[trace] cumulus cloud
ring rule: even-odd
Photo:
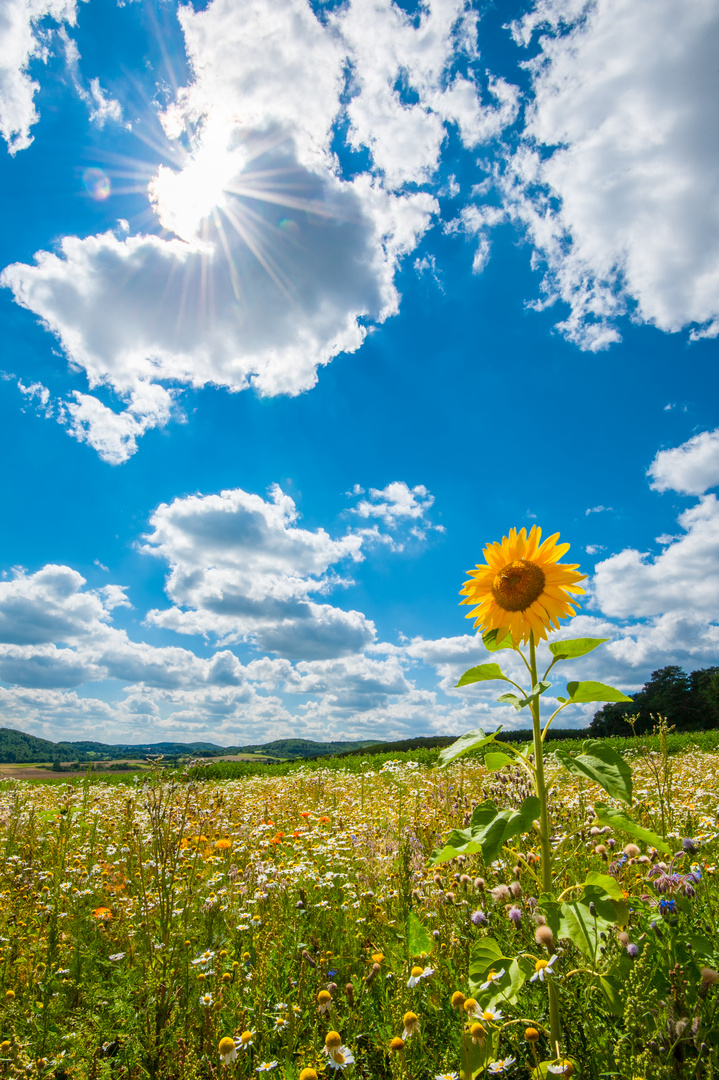
[[[178,9],[193,78],[161,116],[176,164],[160,166],[148,190],[158,221],[171,235],[64,237],[57,253],[37,252],[35,265],[17,264],[6,268],[0,280],[59,339],[70,361],[86,371],[90,386],[110,386],[128,407],[118,413],[81,395],[67,405],[70,433],[94,446],[106,460],[118,464],[135,451],[139,434],[167,419],[168,408],[139,417],[132,401],[139,384],[213,384],[237,390],[252,387],[262,395],[297,394],[315,385],[319,366],[361,346],[368,321],[380,322],[399,309],[394,278],[400,259],[415,248],[438,208],[432,193],[417,188],[435,177],[449,124],[468,148],[497,134],[516,114],[516,89],[492,79],[484,102],[467,66],[476,56],[476,19],[461,0],[431,0],[413,17],[389,0],[355,0],[317,18],[305,0],[263,0],[250,6],[215,0],[203,10]],[[369,154],[362,172],[343,177],[332,147],[339,125],[345,125],[350,145]]]
[[[658,452],[649,468],[647,475],[651,478],[651,486],[654,490],[663,491],[672,490],[682,494],[693,495],[702,495],[710,488],[719,484],[719,429],[700,433],[679,446]]]
[[[545,268],[543,307],[560,300],[569,305],[569,314],[559,325],[566,336],[584,349],[598,350],[619,339],[615,318],[624,311],[669,333],[693,326],[693,337],[719,334],[719,206],[713,166],[719,147],[719,134],[714,123],[719,16],[714,0],[677,5],[673,0],[541,0],[512,28],[516,43],[527,45],[540,30],[539,52],[529,63],[535,97],[528,105],[523,137],[503,181],[505,208],[527,231],[538,264]]]
[[[129,395],[129,402],[126,408],[120,412],[115,412],[92,395],[74,391],[72,400],[63,404],[60,421],[79,442],[86,442],[95,449],[103,460],[114,465],[124,463],[137,450],[137,438],[153,427],[165,427],[172,414],[174,395],[162,386],[144,381],[138,381]]]
[[[667,545],[656,558],[630,548],[597,564],[593,581],[594,594],[598,605],[605,614],[617,618],[652,616],[680,611],[712,615],[719,610],[719,505],[714,495],[706,495],[694,506],[681,513],[677,521],[686,534]]]
[[[268,500],[238,488],[207,496],[191,496],[160,505],[151,517],[152,532],[146,537],[143,549],[164,559],[170,566],[165,588],[174,606],[164,611],[154,610],[148,614],[148,622],[183,633],[211,635],[225,643],[251,641],[260,648],[295,658],[329,657],[359,652],[375,638],[375,625],[360,612],[342,610],[314,599],[349,581],[338,572],[339,565],[361,561],[367,537],[350,531],[335,540],[324,529],[306,530],[297,525],[298,512],[293,499],[274,485]]]
[[[33,140],[29,130],[39,120],[33,99],[40,85],[31,78],[28,70],[32,59],[46,61],[49,53],[49,33],[40,24],[48,18],[58,23],[76,24],[76,0],[5,0],[0,7],[0,133],[7,143],[9,152],[13,154],[28,147]]]

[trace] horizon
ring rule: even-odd
[[[0,572],[0,725],[53,741],[268,743],[280,738],[390,741],[526,723],[485,684],[455,688],[463,671],[489,657],[459,604],[461,587],[486,546],[522,526],[559,534],[587,579],[578,615],[563,622],[557,637],[606,637],[607,643],[566,668],[566,679],[597,679],[631,694],[669,663],[691,671],[719,663],[719,417],[716,368],[719,327],[719,141],[714,122],[719,3],[682,7],[667,0],[509,0],[501,5],[455,0],[222,0],[105,5],[39,0],[0,29],[0,181],[5,197],[0,298],[5,347],[0,373],[0,437],[4,454]],[[584,728],[598,706],[574,705],[560,719],[564,727]],[[518,680],[522,661],[504,652],[505,671]]]

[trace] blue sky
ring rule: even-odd
[[[560,533],[589,579],[581,614],[561,633],[608,637],[609,642],[571,670],[633,691],[668,662],[690,669],[718,663],[719,441],[716,364],[719,305],[718,138],[714,124],[719,4],[714,0],[525,0],[521,3],[263,0],[215,0],[203,5],[75,0],[9,0],[0,18],[0,183],[4,195],[0,261],[2,500],[0,551],[0,723],[54,739],[263,741],[291,733],[311,738],[400,737],[525,723],[488,688],[453,689],[459,675],[483,655],[457,599],[467,569],[513,525]],[[565,721],[581,727],[592,713],[577,708]]]

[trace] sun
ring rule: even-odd
[[[215,211],[227,205],[228,188],[246,165],[246,157],[240,147],[229,151],[225,138],[205,137],[199,147],[187,159],[180,171],[162,164],[148,186],[148,195],[161,224],[187,242],[194,242],[200,237],[202,223]]]

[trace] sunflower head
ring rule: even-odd
[[[577,572],[579,564],[562,564],[558,561],[569,549],[569,544],[558,544],[558,532],[541,543],[541,529],[534,525],[527,536],[526,529],[513,529],[500,541],[487,545],[483,552],[486,562],[469,571],[470,580],[463,584],[461,604],[473,606],[466,617],[475,619],[474,626],[482,631],[496,630],[498,641],[510,634],[515,645],[527,642],[532,632],[536,643],[547,637],[547,632],[559,629],[559,620],[574,617],[579,602],[570,594],[583,594],[585,590],[576,584],[586,576]]]

